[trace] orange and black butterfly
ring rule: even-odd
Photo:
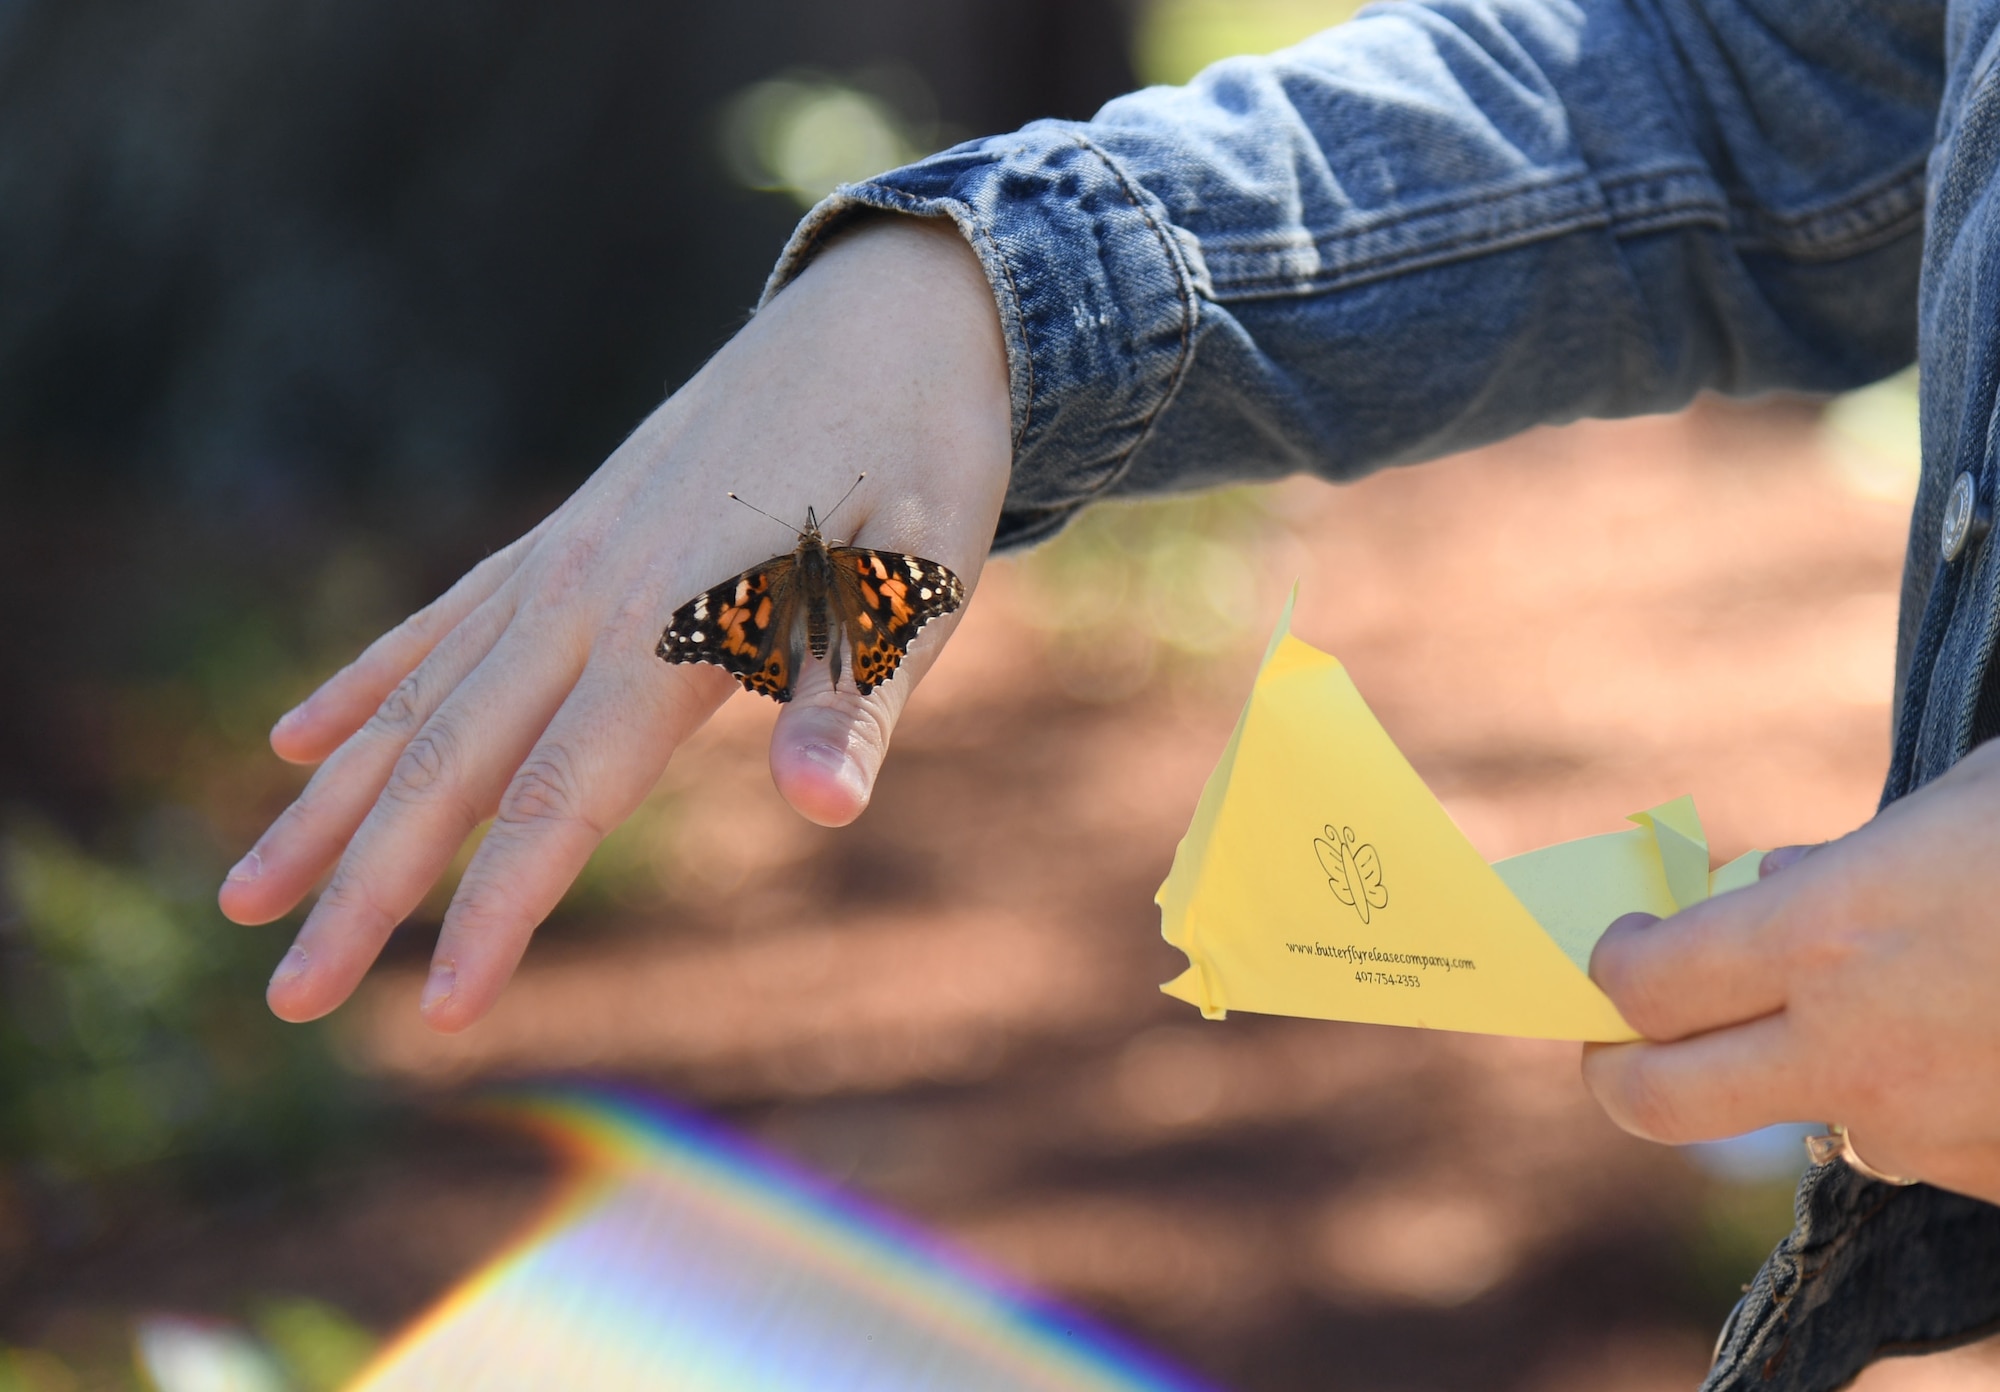
[[[745,689],[786,703],[805,656],[831,659],[833,682],[840,681],[844,645],[856,689],[864,696],[893,675],[918,630],[928,621],[954,611],[964,603],[964,585],[948,568],[922,557],[825,542],[816,513],[810,508],[793,552],[769,559],[695,597],[672,614],[655,651],[668,663],[707,662],[727,669]]]

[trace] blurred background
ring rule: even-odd
[[[1690,1387],[1722,1317],[1788,1219],[1795,1142],[1677,1154],[1622,1137],[1587,1104],[1568,1047],[1246,1017],[1206,1025],[1154,989],[1180,969],[1149,902],[1239,704],[1284,589],[1304,577],[1298,632],[1341,655],[1401,745],[1489,858],[1617,826],[1626,812],[1693,791],[1719,854],[1841,833],[1869,815],[1887,750],[1895,587],[1916,456],[1913,382],[1903,377],[1835,402],[1702,403],[1680,417],[1556,430],[1342,491],[1306,483],[1099,510],[1041,552],[997,566],[906,721],[868,817],[841,833],[808,827],[779,804],[763,768],[770,708],[734,701],[595,860],[489,1023],[449,1041],[417,1025],[415,994],[449,885],[399,934],[356,1002],[317,1026],[279,1026],[260,997],[290,927],[235,928],[213,911],[214,884],[302,780],[264,747],[268,723],[361,645],[548,509],[742,321],[797,214],[835,183],[1037,115],[1081,116],[1134,83],[1181,80],[1215,56],[1274,48],[1345,17],[1342,0],[744,0],[729,6],[271,0],[0,0],[0,1390],[134,1389],[133,1322],[164,1310],[240,1330],[281,1387],[331,1389],[539,1212],[562,1165],[531,1139],[466,1119],[463,1103],[500,1080],[615,1079],[694,1106],[1233,1389]],[[1996,1367],[1981,1350],[1869,1373],[1864,1388],[1983,1386]]]

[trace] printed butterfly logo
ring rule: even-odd
[[[1352,828],[1326,825],[1323,838],[1315,838],[1314,847],[1320,864],[1328,878],[1329,887],[1340,902],[1356,909],[1364,925],[1370,921],[1371,909],[1385,909],[1388,900],[1379,853],[1371,843],[1360,843]]]
[[[894,674],[915,635],[926,622],[960,608],[966,595],[961,581],[946,567],[921,557],[825,542],[817,514],[810,507],[793,552],[774,557],[697,596],[672,613],[655,651],[667,663],[710,663],[727,669],[745,689],[786,703],[793,697],[792,683],[806,656],[831,659],[833,682],[839,684],[844,645],[855,687],[864,697]]]

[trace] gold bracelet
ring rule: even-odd
[[[1806,1137],[1804,1142],[1814,1165],[1824,1165],[1840,1159],[1854,1170],[1867,1178],[1899,1187],[1905,1187],[1920,1183],[1918,1179],[1891,1175],[1876,1169],[1865,1162],[1855,1148],[1850,1134],[1844,1124],[1828,1123],[1828,1134]]]

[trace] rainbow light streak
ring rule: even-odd
[[[1059,1308],[976,1271],[912,1228],[870,1210],[699,1120],[632,1097],[601,1093],[535,1094],[502,1109],[544,1133],[577,1162],[577,1176],[549,1216],[401,1337],[349,1392],[582,1388],[598,1392],[738,1392],[1046,1389],[1050,1392],[1198,1392],[1198,1384]]]

